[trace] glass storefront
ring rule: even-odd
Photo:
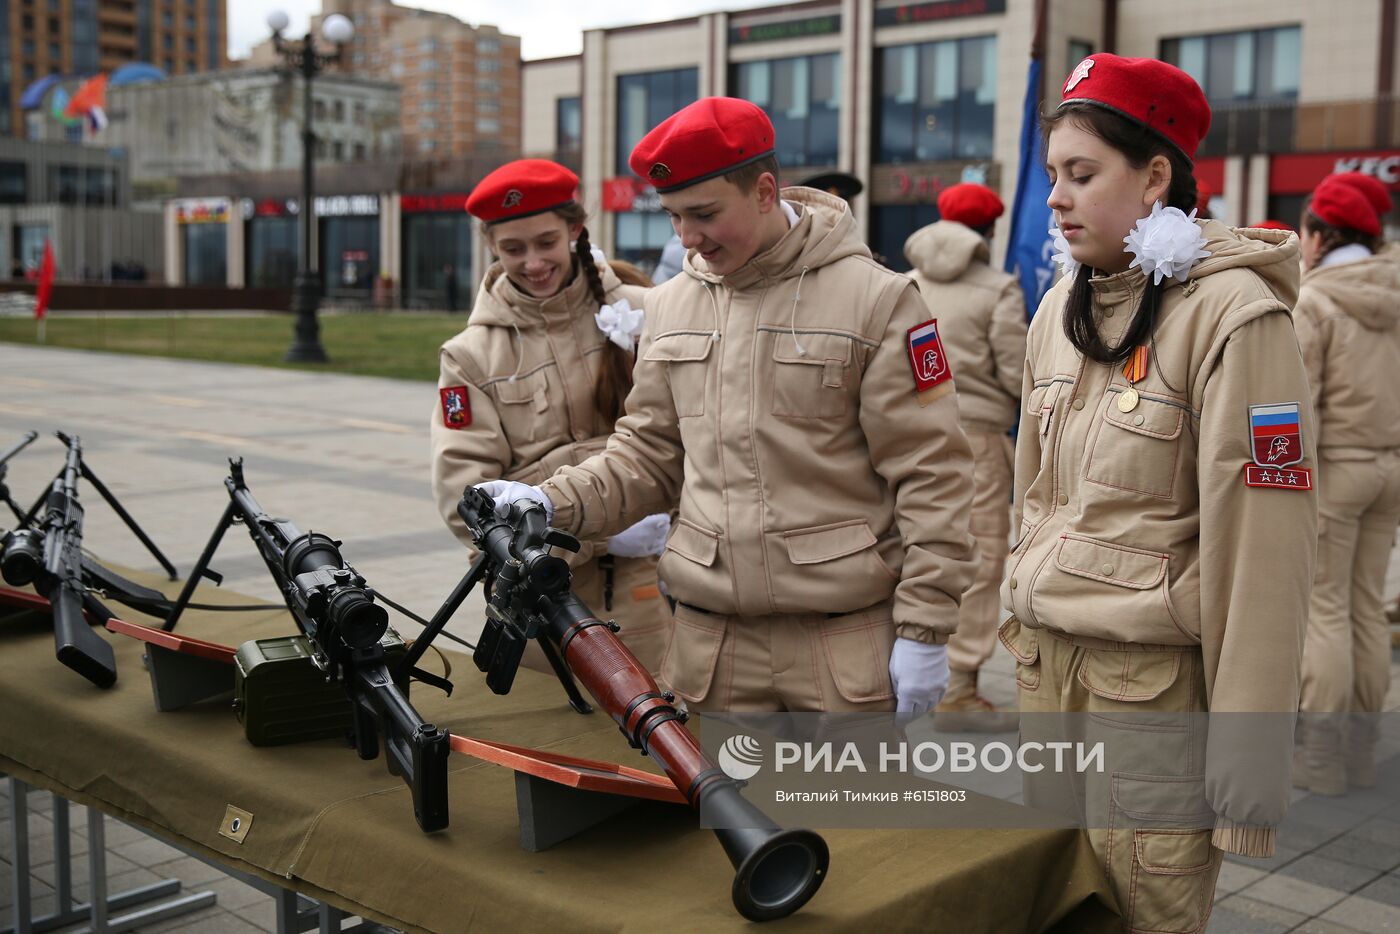
[[[911,268],[904,255],[904,243],[913,232],[938,220],[940,216],[936,205],[929,203],[872,206],[870,214],[870,248],[877,258],[892,270],[904,272]]]
[[[183,243],[184,265],[183,284],[188,285],[203,285],[224,287],[227,283],[227,232],[225,223],[193,223],[180,226]]]
[[[662,249],[674,233],[668,216],[664,213],[619,213],[616,217],[616,257],[633,263],[650,277],[660,261]]]
[[[249,287],[266,287],[289,288],[293,285],[297,269],[299,250],[299,226],[297,217],[259,216],[247,220],[245,238],[246,263],[245,280]]]
[[[471,282],[472,218],[462,211],[451,213],[423,213],[405,214],[403,221],[403,299],[406,307],[457,310],[467,310],[471,304]]]
[[[361,217],[347,216],[322,218],[319,223],[320,233],[320,271],[326,297],[364,298],[369,296],[379,269],[379,218],[375,216]]]
[[[674,113],[698,98],[698,68],[691,67],[673,70],[624,75],[617,77],[618,118],[617,123],[617,175],[630,175],[628,160],[632,150],[645,134]]]

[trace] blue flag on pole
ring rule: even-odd
[[[1011,218],[1011,231],[1004,269],[1018,277],[1024,294],[1028,316],[1034,315],[1043,296],[1054,281],[1053,242],[1047,231],[1052,223],[1052,213],[1046,202],[1052,189],[1041,158],[1039,109],[1040,99],[1039,91],[1042,62],[1037,58],[1031,58],[1024,107],[1018,177]]]

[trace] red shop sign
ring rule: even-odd
[[[452,193],[410,195],[402,195],[400,201],[401,213],[442,213],[461,212],[466,211],[467,193],[452,192]]]
[[[1312,191],[1321,180],[1330,174],[1355,171],[1374,176],[1394,190],[1400,190],[1400,150],[1383,151],[1339,152],[1320,154],[1293,154],[1276,156],[1271,159],[1269,190],[1271,194],[1304,194]]]

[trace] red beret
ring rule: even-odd
[[[698,100],[669,117],[644,136],[631,153],[629,165],[637,175],[649,181],[658,192],[675,191],[716,177],[775,153],[775,131],[767,115],[760,107],[746,100],[723,97],[711,97]]]
[[[524,159],[507,163],[491,172],[474,188],[465,205],[467,212],[488,224],[542,213],[574,202],[579,180],[572,171],[552,161],[540,159]]]
[[[937,206],[942,219],[961,223],[972,228],[979,229],[989,226],[1004,212],[1004,203],[988,186],[972,183],[959,183],[944,189],[937,198]]]
[[[1097,53],[1081,61],[1073,70],[1063,85],[1061,106],[1074,102],[1093,103],[1150,128],[1173,144],[1190,160],[1194,160],[1196,150],[1210,127],[1211,111],[1205,95],[1195,80],[1183,70],[1155,59],[1121,57],[1110,53]]]
[[[1359,172],[1335,173],[1332,178],[1347,183],[1360,192],[1381,216],[1391,212],[1393,208],[1392,197],[1386,185],[1376,177]]]
[[[1267,219],[1260,222],[1249,225],[1251,228],[1286,231],[1292,231],[1295,229],[1287,224],[1280,221]]]
[[[1314,190],[1309,207],[1310,212],[1329,226],[1358,231],[1373,236],[1380,235],[1381,228],[1379,216],[1371,203],[1358,189],[1334,176],[1328,176]]]

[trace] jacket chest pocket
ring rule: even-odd
[[[513,446],[518,442],[530,442],[548,438],[554,427],[551,420],[558,405],[551,405],[548,376],[543,369],[534,373],[513,380],[507,379],[496,383],[494,387],[498,406],[498,413],[505,435]]]
[[[1123,412],[1117,403],[1121,393],[1109,393],[1104,400],[1104,409],[1085,469],[1084,479],[1106,486],[1146,495],[1167,498],[1172,496],[1180,455],[1180,438],[1187,413],[1180,405],[1142,397],[1131,411]]]
[[[715,342],[711,334],[663,334],[655,338],[644,354],[643,360],[665,365],[676,412],[678,417],[690,417],[703,415],[705,410],[705,397],[708,360]]]
[[[1035,387],[1026,401],[1027,412],[1037,420],[1032,424],[1038,435],[1041,456],[1040,460],[1042,471],[1045,466],[1053,448],[1053,429],[1056,422],[1056,407],[1063,383],[1053,382],[1047,385]]]
[[[830,418],[845,415],[848,405],[852,341],[845,337],[827,334],[795,334],[777,333],[773,351],[773,391],[771,411],[774,416],[790,418]]]

